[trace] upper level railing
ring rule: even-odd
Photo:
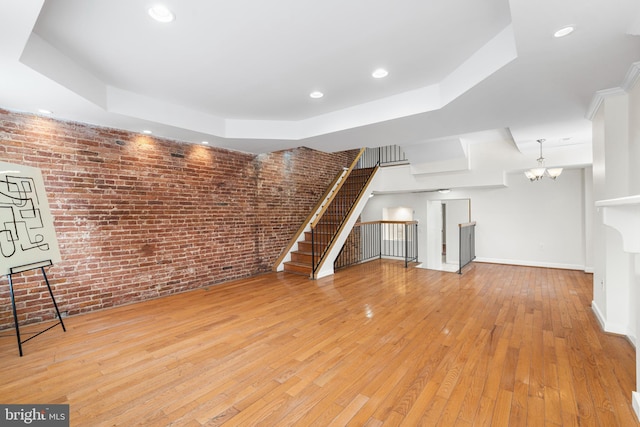
[[[396,164],[404,164],[408,163],[404,151],[398,145],[392,145],[388,146],[372,148],[367,148],[361,156],[356,167],[357,169],[375,167],[376,165],[385,166]]]
[[[475,259],[475,230],[476,222],[469,222],[471,223],[459,224],[459,267],[458,274],[462,274],[462,269],[468,264]]]
[[[418,261],[418,242],[417,221],[373,221],[356,223],[353,228],[334,264],[334,269],[341,268],[383,257],[388,258],[403,259],[407,268],[409,262]]]

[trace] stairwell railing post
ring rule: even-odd
[[[414,224],[414,243],[415,257],[415,261],[418,262],[418,251],[419,247],[418,242],[418,223]]]
[[[379,257],[381,260],[383,249],[382,251],[384,238],[383,236],[384,232],[384,228],[382,222],[378,223],[378,227],[379,247]]]
[[[463,245],[462,247],[463,242],[462,233],[463,235],[462,229],[463,228],[459,227],[459,259],[459,268],[457,273],[462,275],[463,261],[464,263],[463,256]]]
[[[408,224],[405,224],[404,227],[404,240],[405,246],[404,250],[405,256],[405,268],[409,267],[408,266],[408,255],[409,257],[408,250],[408,237],[409,239],[408,230]]]
[[[314,227],[311,227],[311,261],[312,273],[312,277],[315,277],[316,268],[315,255],[315,236]]]

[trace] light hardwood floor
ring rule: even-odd
[[[0,340],[0,403],[70,403],[71,426],[198,426],[202,425],[249,426],[383,426],[628,426],[639,425],[629,402],[635,386],[635,351],[625,338],[602,333],[590,308],[592,276],[583,272],[474,263],[461,275],[414,268],[405,269],[402,263],[380,260],[347,269],[315,282],[292,274],[274,273],[146,302],[66,319],[66,334],[58,326],[24,345],[25,356],[20,359],[12,330],[4,331]]]

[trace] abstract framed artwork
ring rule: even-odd
[[[48,204],[41,171],[36,168],[20,165],[0,162],[0,274],[6,275],[59,262],[61,258],[57,242],[53,219]]]

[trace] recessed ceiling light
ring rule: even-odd
[[[152,134],[152,131],[150,130],[143,130],[142,132],[145,134]]]
[[[388,71],[382,68],[378,68],[372,73],[372,77],[378,79],[386,77],[388,75]]]
[[[49,115],[53,114],[53,112],[49,110],[45,109],[38,109],[38,112],[42,114]]]
[[[158,5],[151,7],[148,11],[149,15],[155,20],[162,23],[167,23],[171,22],[175,19],[175,15],[164,5]]]
[[[310,97],[316,99],[321,98],[325,95],[322,92],[318,91],[314,91],[309,94]]]
[[[210,143],[207,141],[202,141],[202,144],[206,145]]]
[[[554,33],[554,37],[559,38],[564,37],[570,34],[574,31],[574,27],[572,26],[567,26],[558,30]]]

